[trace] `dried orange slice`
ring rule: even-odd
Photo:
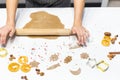
[[[21,71],[26,73],[30,71],[31,70],[31,66],[28,64],[23,64],[21,67]]]
[[[111,41],[111,40],[110,36],[104,36],[104,39],[110,41]]]
[[[26,64],[28,61],[28,57],[26,56],[20,56],[18,60],[18,62],[22,64]]]
[[[106,40],[102,40],[102,45],[105,46],[109,46],[110,45],[110,41]]]
[[[16,72],[20,69],[20,65],[18,63],[14,62],[8,65],[8,70],[12,72]]]

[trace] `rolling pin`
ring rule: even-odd
[[[53,35],[57,36],[55,35],[62,36],[68,36],[72,34],[71,30],[69,29],[16,29],[16,35],[19,36],[23,36],[36,35],[44,35],[42,36],[47,35],[53,36],[51,35],[55,36]]]

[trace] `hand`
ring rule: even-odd
[[[9,37],[13,37],[13,36],[15,32],[15,27],[13,26],[6,25],[0,28],[0,44],[6,44],[6,40],[9,35]]]
[[[88,40],[89,36],[90,35],[88,30],[87,30],[82,26],[73,26],[72,29],[72,33],[77,35],[78,43],[80,45],[86,45],[86,41]]]

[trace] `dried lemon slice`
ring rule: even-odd
[[[31,66],[28,64],[23,64],[21,67],[21,71],[26,73],[30,71],[31,70]]]
[[[8,67],[9,71],[13,72],[17,72],[20,68],[20,65],[18,63],[14,62],[10,64],[9,65]]]
[[[8,53],[6,49],[4,48],[0,48],[0,57],[6,57]]]
[[[28,57],[26,56],[20,56],[18,60],[18,62],[22,64],[26,64],[28,61]]]
[[[111,41],[111,40],[110,36],[104,36],[104,39],[110,41]]]
[[[109,46],[110,45],[110,41],[106,40],[102,40],[102,45],[105,46]]]

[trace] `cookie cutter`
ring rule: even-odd
[[[91,68],[94,68],[96,66],[97,62],[95,58],[89,58],[86,64]]]
[[[6,49],[4,48],[0,48],[0,57],[6,57],[8,53]]]
[[[109,67],[109,64],[102,60],[101,62],[100,60],[100,62],[96,64],[96,67],[103,72],[107,71]]]

